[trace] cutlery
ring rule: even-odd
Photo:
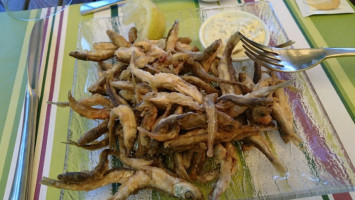
[[[36,64],[40,58],[39,50],[41,46],[41,42],[40,37],[43,24],[43,20],[42,20],[35,23],[30,36],[28,52],[27,63],[27,76],[28,80],[25,98],[24,114],[19,151],[15,172],[10,195],[10,200],[18,200],[29,199],[30,189],[31,175],[34,152],[36,125],[37,111],[39,98],[38,92],[37,77],[38,73],[37,71],[38,67]]]
[[[80,13],[81,15],[85,15],[93,13],[107,8],[111,6],[112,5],[116,4],[120,5],[125,3],[125,0],[101,0],[103,1],[99,1],[82,4],[80,7]]]
[[[355,56],[355,48],[319,48],[297,49],[292,49],[278,48],[266,46],[257,43],[249,39],[244,36],[242,36],[241,40],[244,44],[245,52],[247,56],[256,62],[260,64],[273,70],[284,72],[296,72],[306,70],[311,68],[322,62],[324,60],[328,58],[334,57],[351,56]]]

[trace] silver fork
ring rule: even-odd
[[[45,21],[41,20],[36,22],[31,33],[29,42],[27,64],[27,75],[28,79],[27,88],[25,96],[24,116],[21,137],[16,166],[9,199],[12,200],[24,200],[31,199],[30,195],[31,181],[33,177],[31,172],[33,167],[33,160],[34,156],[37,112],[39,97],[39,84],[38,80],[39,66],[38,62],[41,56],[40,51],[42,47],[42,33],[44,22]]]
[[[334,57],[349,56],[355,56],[355,48],[319,48],[297,49],[290,49],[280,48],[265,46],[261,44],[255,42],[249,39],[244,36],[240,39],[242,40],[246,55],[253,60],[258,63],[273,70],[284,72],[296,72],[306,70],[311,68],[315,66],[324,60],[328,58]]]
[[[122,4],[126,2],[125,0],[103,0],[99,1],[96,1],[82,4],[80,7],[80,11],[81,15],[85,15],[89,14],[102,10],[106,9],[112,5],[116,4],[118,5]]]

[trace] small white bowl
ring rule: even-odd
[[[223,51],[225,43],[231,35],[237,31],[239,31],[244,35],[250,39],[262,44],[268,45],[270,40],[270,34],[269,30],[264,22],[258,17],[250,13],[242,11],[232,10],[234,11],[227,11],[221,12],[210,17],[204,21],[199,30],[199,38],[201,43],[204,48],[206,48],[217,39],[222,39],[223,43],[223,48],[220,48],[218,55],[220,58]],[[232,61],[242,61],[250,59],[245,55],[241,42],[237,44],[234,50],[240,49],[241,51],[232,57]]]

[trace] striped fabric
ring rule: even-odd
[[[37,128],[36,152],[33,172],[34,176],[31,191],[34,199],[59,199],[61,190],[41,186],[39,182],[43,176],[54,177],[63,172],[63,165],[65,158],[65,146],[61,141],[66,141],[68,129],[69,115],[70,110],[66,108],[57,109],[57,107],[47,103],[47,101],[65,101],[67,97],[67,92],[72,88],[74,72],[75,60],[69,57],[69,52],[77,47],[78,26],[81,20],[114,16],[118,16],[118,8],[114,6],[107,10],[87,16],[80,16],[79,11],[79,5],[73,5],[54,16],[43,21],[43,44],[40,48],[41,58],[39,62],[40,104]],[[0,199],[8,199],[10,191],[15,168],[22,124],[24,97],[27,82],[26,67],[27,53],[30,33],[35,22],[27,22],[17,21],[9,17],[4,13],[0,13],[0,22],[1,27],[0,48],[0,78],[2,86],[0,88],[0,153]],[[306,72],[313,86],[342,142],[350,160],[355,164],[355,149],[352,144],[355,139],[355,57],[350,58],[334,59],[326,61],[321,67],[314,68]],[[355,39],[349,41],[349,37],[354,39],[355,31],[353,24],[355,20],[355,14],[350,14],[335,16],[315,16],[304,18],[300,15],[295,0],[270,0],[275,11],[289,38],[296,41],[295,47],[355,47]],[[216,6],[232,5],[245,2],[241,0],[222,0],[216,3],[207,3],[195,0],[172,1],[156,0],[154,1],[164,12],[174,10],[205,8]],[[343,193],[312,197],[302,199],[309,200],[323,199],[348,200],[355,199],[355,193]],[[37,15],[55,11],[55,8],[29,11],[29,15]],[[249,3],[254,0],[244,0]]]

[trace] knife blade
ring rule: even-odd
[[[35,146],[36,122],[37,114],[39,97],[38,92],[38,72],[39,66],[37,63],[40,59],[40,48],[42,47],[41,43],[42,43],[41,37],[44,21],[40,20],[35,23],[30,36],[27,59],[27,76],[28,80],[25,97],[24,115],[21,136],[19,151],[15,171],[15,173],[11,189],[10,198],[12,200],[17,200],[30,199],[30,187],[32,166]]]
[[[80,6],[80,11],[81,15],[85,15],[105,9],[111,6],[112,5],[116,4],[120,5],[125,3],[125,0],[103,0],[101,1],[92,2],[88,3],[85,3]]]

